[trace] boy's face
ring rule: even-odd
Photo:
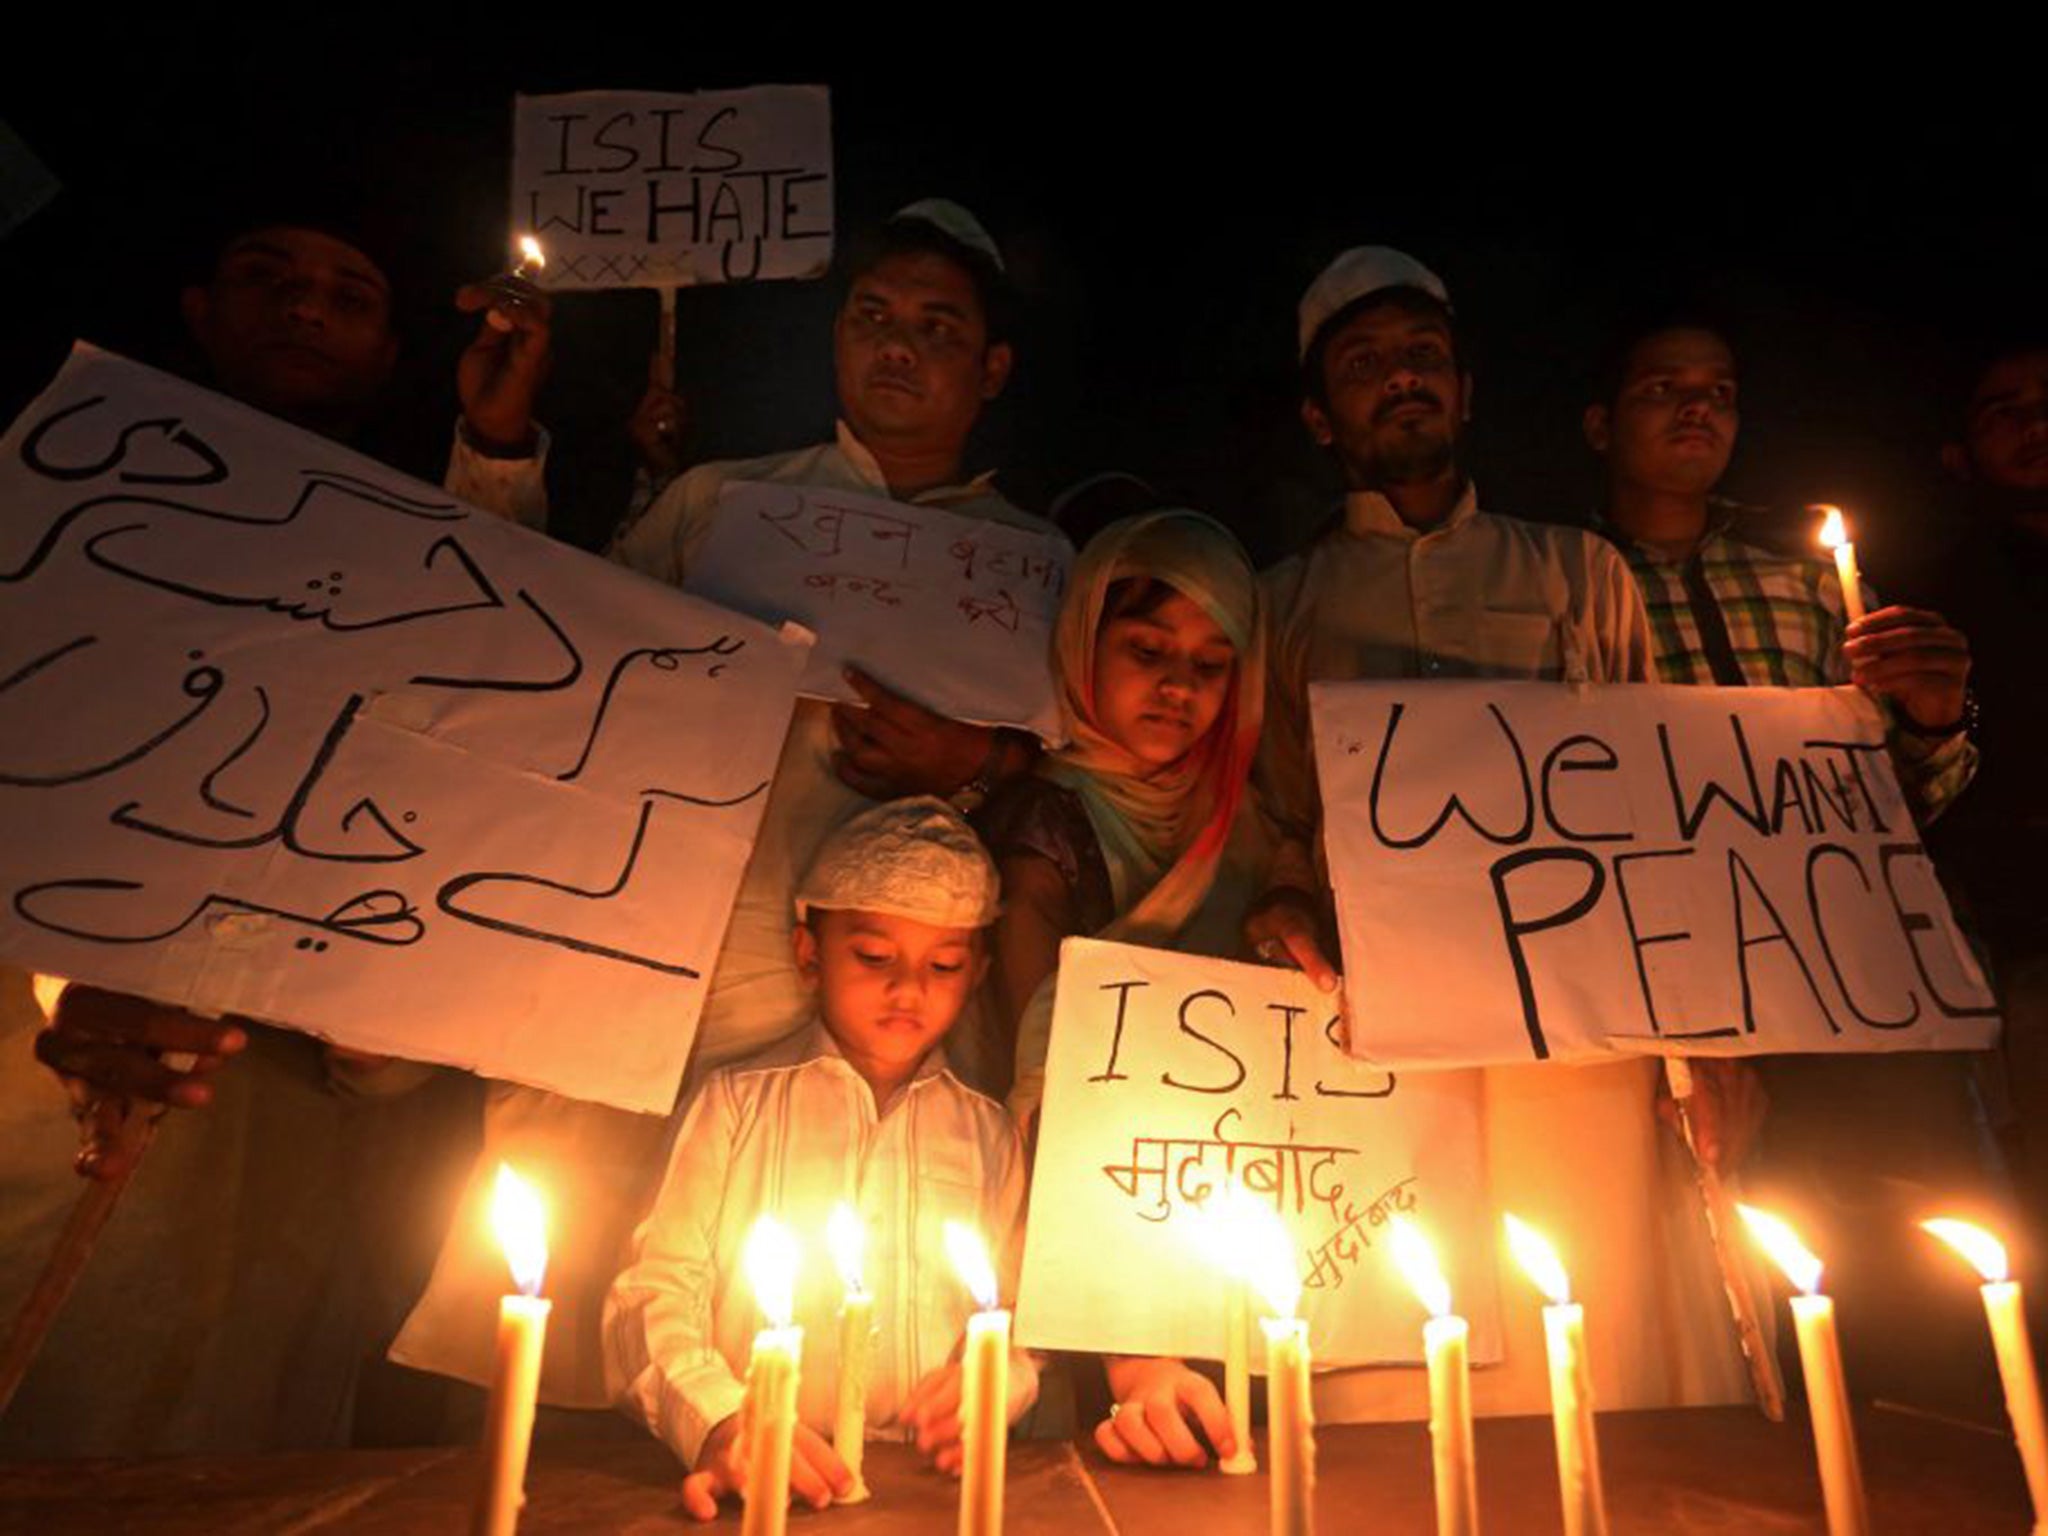
[[[957,1020],[987,968],[977,929],[944,927],[872,911],[813,911],[810,921],[795,928],[796,959],[804,981],[816,991],[820,1015],[834,1039],[858,1068],[871,1064],[889,1076],[906,1076]]]

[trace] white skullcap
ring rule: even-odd
[[[1305,291],[1298,308],[1298,359],[1304,361],[1317,334],[1334,315],[1360,299],[1390,287],[1412,287],[1432,296],[1448,310],[1451,306],[1446,286],[1433,271],[1408,254],[1385,246],[1365,246],[1348,249],[1335,258]]]
[[[805,921],[811,909],[872,911],[949,928],[980,928],[993,921],[999,910],[999,879],[994,864],[969,823],[945,801],[927,796],[886,802],[866,810],[836,829],[821,847],[796,894],[796,917]]]
[[[928,223],[959,244],[987,256],[999,272],[1006,271],[1004,260],[996,243],[973,213],[959,203],[943,198],[925,198],[913,202],[898,210],[889,221],[915,220]]]

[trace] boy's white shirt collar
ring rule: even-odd
[[[790,1038],[787,1060],[755,1063],[762,1067],[803,1065],[815,1060],[828,1059],[842,1063],[848,1072],[858,1074],[819,1014],[814,1012],[810,1023]],[[907,1091],[943,1073],[964,1089],[967,1085],[953,1072],[942,1037],[927,1051],[915,1071],[888,1101],[891,1105]],[[886,1110],[889,1104],[878,1105],[878,1112]]]

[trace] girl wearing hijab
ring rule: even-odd
[[[1068,744],[1042,758],[1035,775],[1004,785],[976,820],[1002,875],[1004,909],[993,930],[991,992],[999,1045],[1014,1039],[1015,1080],[1008,1099],[1019,1124],[1029,1126],[1042,1091],[1055,968],[1061,940],[1078,934],[1162,947],[1188,947],[1195,917],[1212,891],[1238,823],[1261,722],[1265,671],[1263,630],[1255,575],[1241,546],[1223,526],[1196,512],[1171,509],[1124,519],[1096,534],[1079,557],[1054,633],[1052,666]]]

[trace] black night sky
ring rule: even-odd
[[[414,25],[343,10],[258,22],[207,8],[102,26],[92,54],[59,48],[45,78],[11,89],[0,113],[67,184],[65,197],[0,247],[11,304],[0,404],[11,415],[79,335],[150,362],[181,363],[175,291],[216,220],[283,187],[348,183],[373,190],[403,225],[407,288],[424,296],[409,331],[403,412],[417,427],[423,473],[454,415],[452,362],[467,325],[441,306],[458,281],[504,266],[511,93],[819,81],[832,86],[841,233],[922,195],[950,194],[977,210],[1005,247],[1029,303],[1018,376],[980,445],[1015,499],[1038,508],[1073,479],[1108,467],[1136,471],[1238,525],[1261,556],[1280,553],[1320,517],[1335,487],[1295,421],[1293,304],[1320,264],[1346,244],[1395,243],[1426,259],[1450,282],[1479,384],[1469,461],[1492,510],[1569,521],[1597,504],[1597,474],[1577,429],[1598,352],[1618,314],[1670,299],[1703,300],[1737,322],[1746,418],[1728,493],[1776,508],[1834,499],[1856,510],[1874,579],[1900,590],[1942,519],[1944,499],[1934,465],[1956,353],[1989,332],[2036,332],[2048,225],[2038,94],[1989,78],[1982,57],[1888,74],[1841,58],[1676,64],[1669,50],[1599,65],[1620,39],[1583,20],[1584,37],[1487,35],[1458,42],[1299,33],[1277,16],[1259,32],[1192,35],[1192,19],[1123,50],[1034,13],[975,18],[975,30],[895,13],[818,28],[640,13],[630,21]],[[831,428],[828,282],[687,291],[681,298],[681,354],[694,458],[751,454],[817,440]],[[558,365],[543,410],[558,439],[556,532],[598,543],[622,501],[628,465],[621,424],[637,395],[655,325],[652,293],[571,296],[557,310]],[[1443,19],[1450,34],[1491,32],[1476,17]]]

